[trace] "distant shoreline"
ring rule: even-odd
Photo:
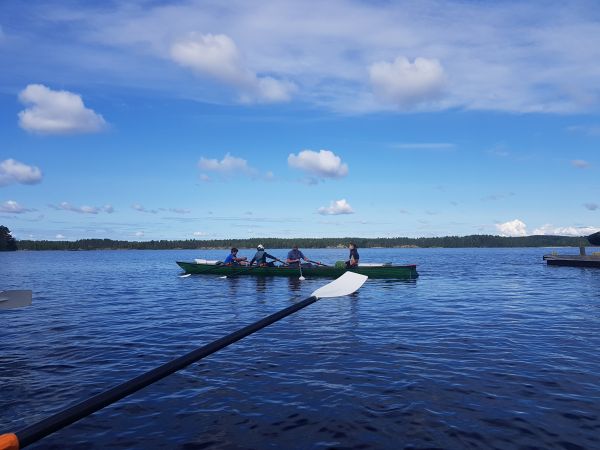
[[[517,237],[509,237],[489,235],[472,235],[468,236],[456,236],[412,238],[403,237],[391,238],[354,238],[350,237],[334,238],[271,238],[196,240],[125,241],[105,239],[85,239],[73,241],[41,241],[25,240],[17,241],[18,250],[23,251],[50,250],[71,250],[75,251],[86,250],[221,250],[235,247],[246,249],[255,248],[258,244],[262,244],[267,248],[291,248],[295,243],[301,248],[317,248],[346,249],[349,242],[354,242],[359,248],[390,248],[403,249],[426,248],[519,248],[532,247],[561,248],[585,246],[591,246],[586,237],[552,236],[541,235]]]

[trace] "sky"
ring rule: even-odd
[[[538,234],[585,235],[600,230],[600,44],[600,4],[596,1],[528,1],[440,0],[220,1],[5,1],[0,2],[0,224],[8,227],[16,239],[55,240],[102,238],[130,240],[283,237],[409,237],[484,234],[519,236]]]

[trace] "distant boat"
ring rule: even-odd
[[[415,264],[404,265],[382,264],[372,264],[366,263],[350,269],[338,265],[334,266],[302,266],[302,275],[305,277],[318,277],[337,278],[347,271],[353,272],[366,275],[370,278],[385,279],[416,279],[418,275]],[[225,275],[230,277],[241,275],[298,277],[300,274],[298,267],[278,266],[267,267],[251,266],[231,266],[193,262],[183,262],[177,261],[176,263],[188,274]]]

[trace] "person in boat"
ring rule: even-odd
[[[242,264],[244,264],[247,259],[247,257],[238,257],[237,254],[239,250],[237,248],[233,247],[234,248],[231,248],[230,254],[225,258],[224,263],[225,265],[234,266],[238,266]]]
[[[310,262],[310,260],[298,249],[298,245],[294,243],[292,250],[289,251],[287,256],[286,263],[291,266],[294,267],[298,267],[302,260],[307,261],[305,262]]]
[[[350,252],[348,261],[346,261],[346,266],[347,268],[354,267],[358,266],[359,262],[359,254],[357,250],[357,247],[355,243],[351,242],[350,244],[349,242],[349,250]]]
[[[267,258],[278,261],[278,258],[271,255],[266,252],[263,245],[259,244],[257,247],[257,251],[252,259],[249,264],[251,267],[256,261],[257,266],[266,267],[271,267],[275,265],[272,261],[267,262]]]

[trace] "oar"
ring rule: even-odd
[[[6,291],[0,291],[0,309],[11,309],[23,307],[31,305],[32,301],[32,290],[8,290]]]
[[[329,265],[324,264],[320,262],[317,262],[312,260],[308,260],[308,262],[313,263],[319,266],[330,267]]]
[[[311,296],[286,308],[191,352],[121,384],[70,407],[43,420],[14,433],[0,434],[0,450],[18,450],[38,441],[44,437],[69,425],[141,389],[187,366],[232,344],[257,331],[290,315],[322,298],[330,298],[348,295],[358,290],[369,277],[355,273],[345,272],[342,276],[314,291]]]

